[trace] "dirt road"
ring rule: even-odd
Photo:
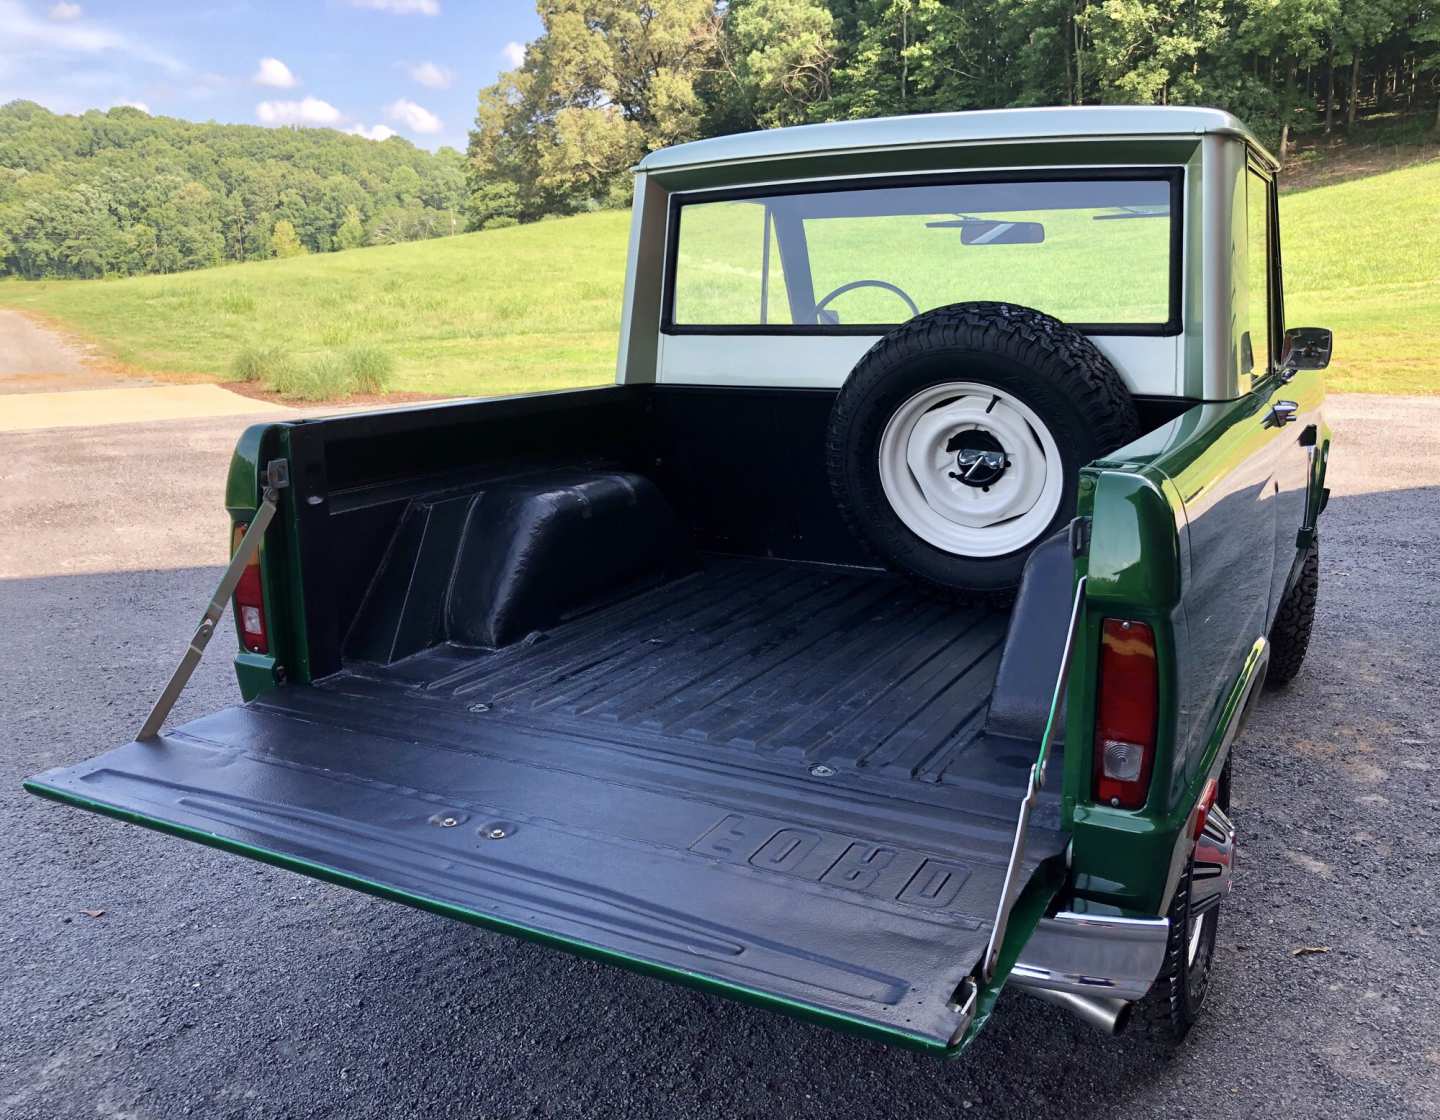
[[[82,346],[64,338],[56,332],[16,311],[0,309],[0,394],[29,393],[107,388],[122,385],[143,385],[151,383],[143,378],[123,375],[110,371]]]
[[[159,384],[149,379],[117,372],[85,347],[16,311],[0,309],[0,431],[85,427],[216,416],[255,416],[289,411],[283,407],[245,397],[211,384]]]

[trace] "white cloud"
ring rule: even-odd
[[[115,103],[115,107],[129,107],[134,108],[148,114],[151,112],[150,107],[144,101],[136,100],[123,100]]]
[[[261,59],[252,80],[255,84],[284,89],[292,88],[299,84],[298,79],[284,62],[276,58],[267,57]]]
[[[428,16],[438,15],[440,11],[440,0],[348,0],[353,7],[404,15],[411,14],[420,14]]]
[[[501,52],[503,58],[511,69],[519,68],[525,61],[527,50],[525,45],[514,40],[505,44]]]
[[[347,133],[360,136],[373,141],[383,141],[398,134],[394,130],[383,124],[376,124],[368,128],[358,123],[348,128]]]
[[[453,73],[447,68],[430,61],[424,61],[407,68],[412,79],[424,86],[436,89],[448,88],[453,82]]]
[[[333,126],[342,122],[343,116],[332,104],[318,98],[308,96],[298,101],[263,101],[256,105],[256,117],[263,125],[278,125]]]
[[[79,19],[83,14],[83,10],[80,4],[66,2],[55,3],[49,10],[49,17],[53,20],[67,22]]]
[[[153,65],[173,74],[188,72],[188,66],[165,52],[95,21],[83,18],[83,13],[77,5],[60,4],[51,9],[53,19],[41,20],[32,17],[24,5],[13,0],[0,0],[0,70],[8,63],[32,62],[39,58],[54,60],[75,56],[118,55]],[[55,15],[55,10],[65,8],[65,15]]]
[[[443,127],[442,122],[434,113],[412,101],[402,98],[390,104],[386,109],[386,114],[390,119],[398,122],[411,131],[424,134],[439,133]]]

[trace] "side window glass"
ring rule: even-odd
[[[674,298],[675,321],[687,323],[762,324],[789,323],[791,319],[774,220],[769,208],[760,201],[743,200],[687,206],[682,209]]]
[[[1247,174],[1247,297],[1245,331],[1242,337],[1242,373],[1249,373],[1256,378],[1264,376],[1270,370],[1271,314],[1269,247],[1271,242],[1269,188],[1267,180],[1250,170]]]

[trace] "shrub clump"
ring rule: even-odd
[[[293,361],[283,347],[247,345],[237,353],[231,363],[230,370],[235,380],[250,383],[264,382],[273,386],[277,377],[284,377],[286,372],[293,366]]]
[[[231,375],[237,380],[249,383],[261,383],[284,398],[308,402],[338,400],[357,393],[373,395],[383,393],[389,384],[394,370],[394,359],[383,348],[373,345],[360,345],[340,353],[328,351],[304,361],[297,361],[282,347],[247,346],[237,353],[231,364]]]
[[[352,391],[367,394],[381,394],[388,386],[394,371],[394,361],[391,355],[381,347],[373,345],[362,345],[350,348],[345,354],[345,361],[353,387]]]
[[[333,400],[347,396],[352,390],[348,367],[340,357],[332,353],[323,353],[303,363],[290,364],[269,381],[270,387],[284,398],[309,402]]]

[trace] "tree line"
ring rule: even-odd
[[[450,148],[431,154],[398,137],[376,142],[326,129],[274,129],[153,117],[129,106],[68,116],[55,114],[32,102],[19,101],[0,106],[0,276],[81,278],[183,270],[219,264],[449,235],[465,228],[468,189],[464,156]]]
[[[425,151],[396,136],[380,143],[326,129],[274,129],[153,117],[129,106],[62,116],[26,100],[0,106],[0,273],[29,278],[129,275],[421,239],[629,203],[629,167],[656,147],[738,131],[890,114],[1033,105],[1121,103],[1214,105],[1234,112],[1284,155],[1296,132],[1344,132],[1360,120],[1398,118],[1440,127],[1440,0],[540,0],[542,31],[518,66],[481,91],[467,154]]]
[[[742,130],[891,114],[1034,105],[1127,104],[1209,105],[1227,109],[1243,119],[1284,157],[1297,130],[1334,132],[1355,126],[1358,117],[1406,116],[1440,129],[1440,0],[542,0],[543,33],[529,45],[523,64],[480,92],[470,144],[470,221],[476,228],[626,203],[629,168],[649,149]]]

